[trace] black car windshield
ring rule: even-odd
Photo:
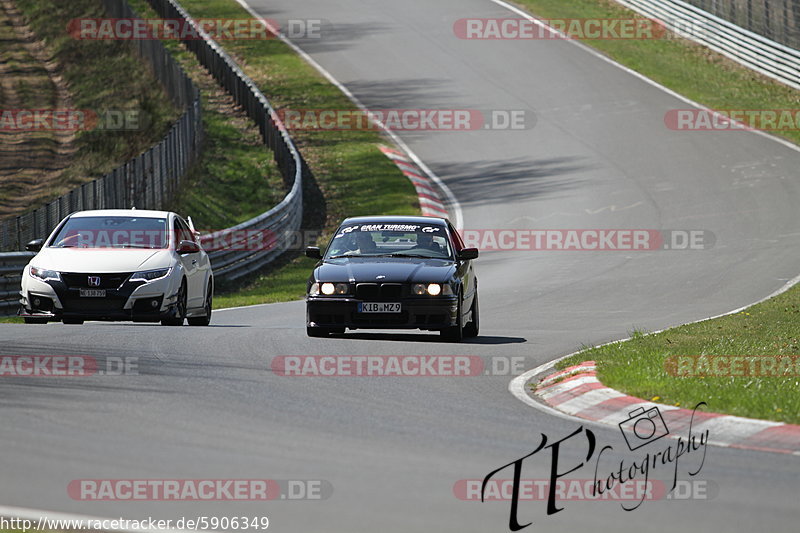
[[[327,249],[324,259],[333,259],[341,257],[406,257],[452,259],[452,249],[445,226],[422,224],[354,224],[340,227]]]
[[[169,244],[166,218],[115,216],[99,216],[95,217],[73,217],[68,220],[51,242],[49,246],[59,248],[128,248],[161,249],[166,248]]]

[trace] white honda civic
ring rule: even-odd
[[[213,277],[208,256],[202,249],[192,223],[171,212],[138,210],[96,210],[73,213],[62,220],[48,238],[31,241],[26,248],[38,252],[25,268],[22,278],[20,314],[27,323],[45,323],[49,321],[62,321],[66,324],[80,324],[87,320],[158,322],[165,325],[183,325],[185,318],[192,325],[208,325],[212,315]]]

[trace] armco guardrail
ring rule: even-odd
[[[271,247],[250,248],[234,241],[228,249],[210,252],[213,271],[217,279],[233,280],[253,272],[284,252],[291,243],[291,233],[299,229],[302,217],[302,183],[303,161],[292,140],[269,102],[253,82],[218,44],[191,19],[186,11],[174,0],[148,0],[151,6],[165,19],[180,19],[193,25],[202,39],[189,39],[183,42],[197,57],[199,61],[224,88],[231,94],[235,101],[259,127],[264,142],[272,151],[286,183],[291,185],[289,193],[277,206],[263,214],[227,230],[203,237],[203,242],[217,239],[222,234],[265,232],[275,237]]]
[[[686,2],[714,15],[753,32],[795,49],[800,49],[800,0],[685,0]]]
[[[643,15],[660,21],[665,27],[679,35],[700,43],[711,49],[723,54],[745,66],[784,83],[796,89],[800,89],[800,51],[784,45],[736,25],[690,4],[677,0],[617,0],[617,2]]]
[[[42,207],[18,216],[0,221],[0,250],[6,251],[21,250],[29,240],[46,237],[62,218],[72,212],[89,209],[126,208],[158,209],[172,198],[183,175],[199,153],[203,133],[199,91],[160,41],[154,40],[135,41],[137,54],[147,62],[174,102],[183,112],[160,143],[108,174],[71,191]],[[104,0],[107,15],[116,18],[133,18],[137,16],[125,0]]]
[[[0,254],[0,315],[14,314],[19,306],[20,292],[20,280],[23,268],[35,254],[32,252],[15,252]]]

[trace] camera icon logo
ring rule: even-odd
[[[630,450],[633,451],[643,446],[661,438],[670,433],[658,408],[654,407],[647,410],[643,406],[630,412],[629,413],[629,418],[619,424],[621,431]]]

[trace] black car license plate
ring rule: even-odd
[[[401,303],[383,303],[363,302],[359,302],[358,307],[358,312],[363,313],[401,313]]]

